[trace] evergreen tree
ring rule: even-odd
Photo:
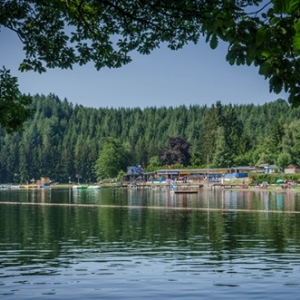
[[[275,121],[273,127],[270,137],[270,141],[269,146],[270,151],[276,154],[281,153],[282,151],[282,141],[284,134],[284,127],[281,121]]]
[[[239,153],[239,145],[243,130],[241,122],[238,120],[234,107],[230,104],[227,109],[224,118],[224,134],[227,147],[231,151],[232,155],[235,155]]]
[[[292,162],[297,164],[300,165],[300,120],[298,120],[293,122],[285,127],[285,133],[282,139],[282,146],[283,152],[291,154]]]
[[[208,164],[213,159],[216,148],[217,130],[217,128],[224,125],[223,108],[223,107],[220,102],[221,101],[217,101],[216,105],[212,105],[211,109],[209,109],[205,118],[203,129],[202,138],[202,144],[201,142],[202,147],[201,151],[206,154],[206,159]]]
[[[192,147],[192,151],[190,161],[191,166],[194,167],[200,167],[204,162],[203,156],[201,152],[200,151],[200,147],[195,144]]]
[[[213,166],[216,168],[225,168],[232,167],[233,165],[233,154],[230,147],[229,146],[226,141],[225,132],[224,127],[219,127],[217,128],[216,135],[216,150],[213,157]]]

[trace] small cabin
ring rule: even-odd
[[[287,174],[295,174],[300,173],[300,169],[298,165],[294,164],[290,164],[284,169],[284,173]]]
[[[259,173],[274,173],[280,168],[277,165],[263,164],[260,165],[256,167],[256,172]]]

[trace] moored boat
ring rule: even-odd
[[[75,185],[74,184],[73,189],[86,189],[89,187],[86,185]]]
[[[28,184],[24,185],[20,185],[20,188],[30,189],[34,189],[41,188],[41,185],[33,184]]]
[[[87,189],[99,189],[102,187],[98,185],[91,185],[87,187],[89,188]]]

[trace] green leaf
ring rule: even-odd
[[[266,77],[264,78],[269,78],[272,74],[272,67],[269,62],[265,61],[267,62],[262,63],[260,66],[259,70],[259,74],[263,75]]]
[[[298,0],[290,0],[288,11],[289,12],[293,14],[297,14],[299,13],[300,5],[300,1]]]
[[[300,53],[300,19],[298,19],[294,26],[295,32],[295,33],[293,41],[294,50],[299,53]]]
[[[210,41],[210,46],[212,50],[213,48],[213,50],[217,48],[218,44],[218,39],[216,35],[213,35]]]
[[[270,87],[270,91],[274,91],[277,95],[278,94],[282,91],[283,87],[283,81],[281,77],[274,75],[276,76],[271,77],[271,79],[269,81]]]
[[[258,46],[262,45],[265,41],[265,39],[267,32],[265,28],[261,28],[257,31],[256,38],[256,45]]]
[[[264,50],[261,52],[261,56],[262,56],[266,58],[270,57],[271,56],[271,52],[268,50]]]
[[[296,1],[299,5],[299,1],[297,0],[273,0],[274,5],[274,9],[275,13],[280,13],[280,14],[289,12],[291,4],[291,2],[295,2]]]

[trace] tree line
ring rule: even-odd
[[[23,131],[10,134],[0,127],[0,183],[20,183],[47,176],[58,182],[78,181],[83,182],[95,182],[101,179],[114,178],[123,174],[129,165],[143,165],[146,171],[170,167],[202,168],[211,167],[252,166],[266,163],[275,164],[282,168],[289,163],[300,164],[300,108],[291,108],[286,101],[279,99],[273,102],[260,105],[249,104],[223,105],[218,101],[210,107],[197,105],[170,107],[122,108],[90,108],[68,102],[67,99],[61,100],[55,95],[51,94],[47,96],[41,95],[34,96],[31,107],[35,114],[26,122]]]

